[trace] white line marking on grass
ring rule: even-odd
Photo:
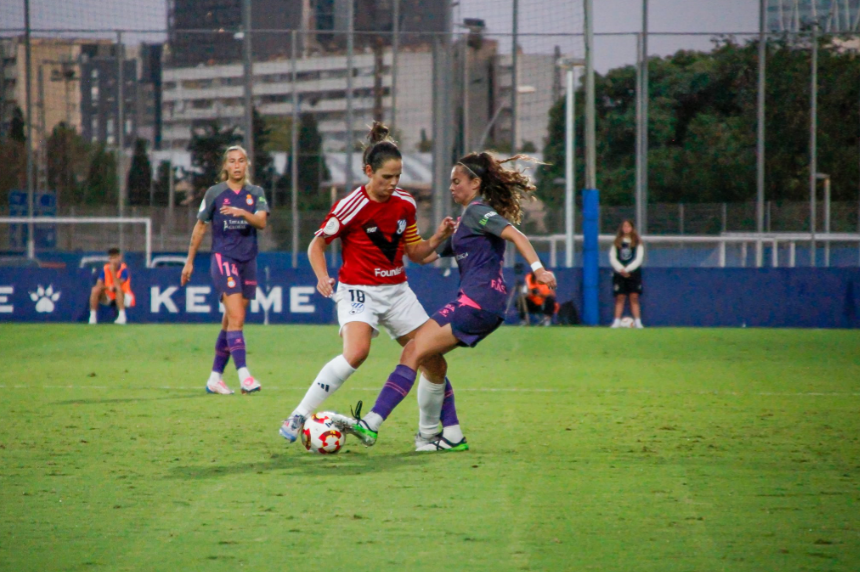
[[[716,391],[680,392],[662,391],[658,392],[645,389],[619,389],[593,390],[597,393],[675,395],[693,395],[736,396],[748,395],[786,397],[860,397],[860,392],[750,392]],[[0,384],[0,389],[59,389],[82,390],[90,389],[95,390],[120,389],[125,390],[151,390],[155,389],[177,391],[204,391],[202,386],[189,387],[163,386],[115,386],[93,385],[8,385]],[[590,391],[586,388],[471,388],[457,387],[456,392],[511,392],[534,393],[583,393]],[[265,385],[264,389],[268,391],[306,391],[308,386],[282,387]],[[379,391],[381,387],[351,387],[350,389],[361,391]]]

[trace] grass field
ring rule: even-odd
[[[530,329],[504,328],[473,350],[456,350],[449,359],[461,422],[473,450],[466,453],[418,454],[411,451],[418,410],[411,395],[385,425],[376,446],[368,450],[351,440],[336,457],[314,456],[278,437],[277,430],[322,364],[340,351],[335,327],[250,327],[247,331],[250,369],[263,381],[263,392],[252,396],[206,396],[203,391],[218,326],[2,325],[0,400],[0,571],[116,570],[512,570],[689,571],[860,570],[860,332],[855,331]],[[378,339],[367,363],[325,407],[343,411],[358,398],[370,403],[398,357],[394,342]],[[225,379],[237,389],[232,364]]]

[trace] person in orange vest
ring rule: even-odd
[[[539,313],[544,314],[540,325],[549,326],[552,324],[552,318],[556,310],[556,300],[555,291],[548,286],[537,281],[533,271],[526,275],[522,291],[524,304],[520,304],[520,318],[522,323],[527,323],[528,315],[532,313]]]
[[[135,298],[131,288],[131,280],[129,270],[123,259],[121,251],[117,248],[111,248],[107,251],[110,262],[105,264],[98,277],[97,283],[92,288],[90,299],[90,311],[89,324],[96,324],[98,304],[115,306],[118,310],[118,316],[114,323],[127,324],[126,307],[133,307],[135,303]]]

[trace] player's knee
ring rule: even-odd
[[[352,368],[357,369],[368,357],[370,349],[369,345],[365,345],[361,345],[356,347],[346,348],[343,353],[344,357]]]
[[[444,379],[447,374],[447,363],[443,356],[435,354],[421,360],[420,365],[430,376],[436,379]]]

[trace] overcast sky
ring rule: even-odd
[[[649,53],[659,55],[667,55],[681,49],[710,50],[712,34],[727,32],[755,33],[758,29],[758,0],[649,0],[649,30],[655,34],[649,39]],[[84,29],[121,28],[137,30],[165,29],[166,21],[165,0],[30,0],[32,28],[67,28]],[[537,32],[558,34],[581,30],[581,14],[576,10],[582,3],[562,0],[519,0],[519,33]],[[596,34],[638,32],[642,24],[642,0],[594,0]],[[468,17],[485,19],[488,33],[510,33],[512,23],[512,0],[455,0],[455,22]],[[634,62],[636,57],[636,42],[633,36],[597,36],[595,40],[595,61],[598,72]],[[23,27],[23,0],[1,0],[0,5],[0,28]],[[530,38],[533,49],[551,51],[553,44],[561,43],[558,38]],[[681,33],[706,32],[707,36],[658,36],[659,32]],[[143,40],[145,34],[134,36]]]

